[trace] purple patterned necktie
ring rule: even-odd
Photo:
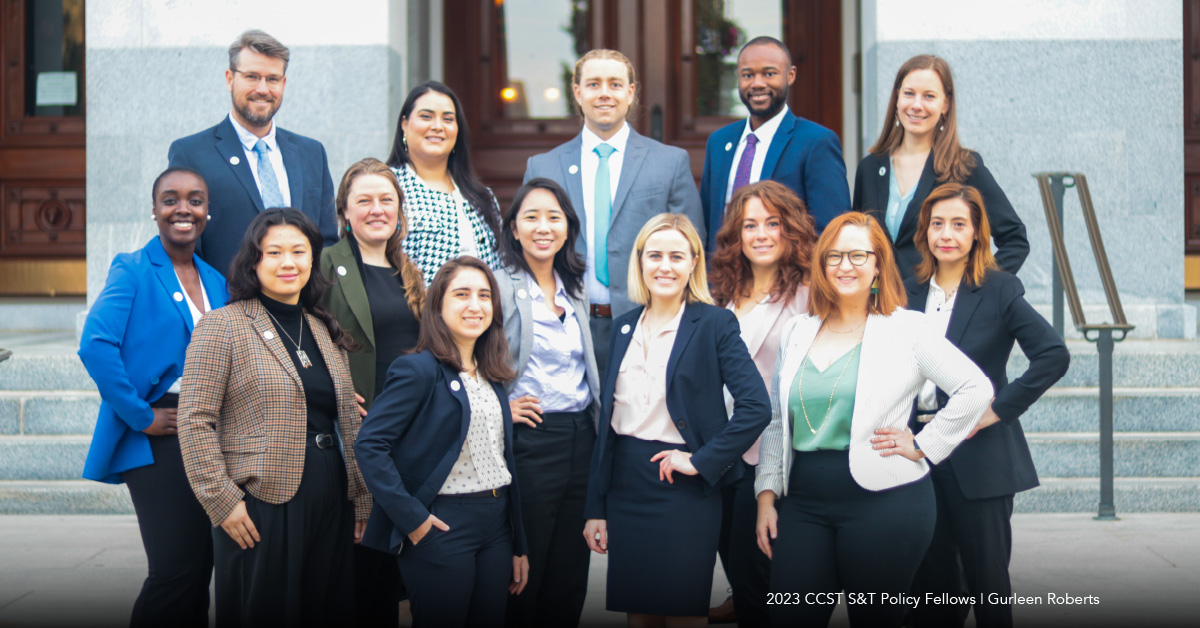
[[[746,146],[740,158],[736,168],[733,187],[733,192],[750,183],[750,176],[758,139],[752,132],[746,139]]]

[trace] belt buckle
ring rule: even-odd
[[[499,489],[493,488],[491,491],[493,497],[499,497],[498,490]]]
[[[334,437],[330,434],[317,434],[314,439],[316,446],[320,449],[324,449],[332,447],[334,444]]]

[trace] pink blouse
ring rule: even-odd
[[[630,342],[620,364],[615,386],[613,411],[611,425],[615,433],[650,441],[660,441],[681,445],[685,442],[670,416],[666,405],[667,365],[682,316],[687,306],[683,304],[676,316],[651,337],[646,337],[643,325],[645,310],[632,331],[626,326],[614,333],[631,333]]]

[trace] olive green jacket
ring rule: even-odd
[[[333,314],[344,331],[350,335],[361,348],[348,354],[351,377],[356,391],[365,399],[364,408],[369,409],[375,395],[376,359],[376,348],[370,306],[358,263],[349,238],[343,237],[338,243],[323,250],[321,258],[321,268],[324,275],[334,283],[326,292],[323,305]]]

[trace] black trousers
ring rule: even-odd
[[[355,614],[359,625],[365,627],[372,626],[393,628],[399,624],[399,602],[407,597],[396,559],[394,555],[355,544],[353,549]]]
[[[904,609],[902,595],[909,587],[932,536],[937,512],[932,483],[928,476],[909,484],[877,492],[862,489],[850,474],[847,451],[796,452],[791,472],[788,495],[777,502],[778,536],[772,547],[771,592],[785,595],[782,604],[771,605],[772,626],[826,626],[839,601],[845,601],[851,625],[861,628],[899,626]]]
[[[541,424],[536,427],[516,424],[513,445],[518,479],[520,484],[523,519],[529,550],[530,571],[528,584],[522,594],[509,598],[506,625],[512,628],[531,626],[562,628],[578,625],[586,596],[591,553],[582,534],[590,461],[596,438],[590,413],[585,412],[545,413]]]
[[[355,624],[353,601],[353,506],[347,498],[347,479],[345,465],[339,448],[319,449],[310,443],[306,448],[303,476],[297,492],[289,502],[276,505],[264,502],[247,493],[245,499],[247,511],[262,539],[253,548],[242,550],[219,525],[212,530],[216,561],[216,623],[218,627],[301,626],[346,626]]]
[[[605,375],[608,362],[612,322],[612,318],[594,316],[589,319],[589,324],[593,342],[593,350],[601,383],[605,382]]]
[[[1012,545],[1011,517],[1013,510],[1013,494],[981,499],[968,499],[962,493],[952,468],[948,465],[934,466],[932,477],[937,503],[937,523],[932,541],[913,582],[912,591],[921,601],[912,615],[916,626],[962,627],[971,608],[968,604],[932,603],[926,596],[950,595],[974,598],[975,625],[981,628],[1013,626],[1011,605],[988,603],[989,593],[1004,597],[1013,594],[1008,571]]]
[[[508,509],[508,496],[503,493],[498,497],[471,497],[437,496],[431,504],[430,512],[450,526],[449,532],[433,527],[416,546],[406,541],[398,559],[399,567],[410,597],[414,628],[500,626],[504,624],[509,585],[512,579],[512,529]]]
[[[757,501],[754,491],[755,467],[742,461],[746,472],[739,481],[722,489],[723,511],[721,535],[718,547],[724,570],[732,588],[732,594],[738,627],[747,628],[758,628],[770,625],[767,601],[770,588],[770,574],[771,560],[758,548],[756,536],[757,512]]]
[[[209,588],[213,567],[212,525],[187,482],[177,436],[148,436],[155,463],[122,473],[133,502],[147,558],[149,570],[133,609],[130,625],[135,628],[165,626],[206,627],[208,623]]]

